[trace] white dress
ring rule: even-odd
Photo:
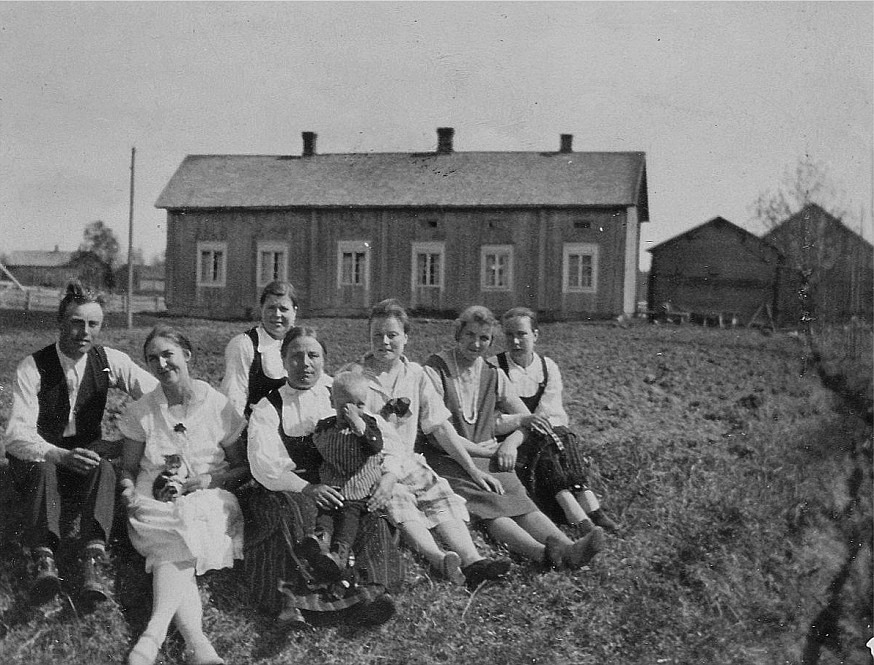
[[[167,502],[155,500],[152,495],[152,485],[158,474],[164,469],[165,455],[180,454],[190,475],[221,473],[229,469],[223,446],[232,444],[239,436],[245,423],[226,397],[202,381],[194,381],[194,398],[186,405],[169,406],[160,386],[130,406],[120,420],[119,428],[126,437],[146,444],[136,481],[135,496],[129,507],[129,533],[133,545],[146,559],[146,571],[150,572],[158,563],[194,561],[197,575],[209,570],[232,567],[234,560],[242,558],[243,534],[243,519],[236,497],[224,489],[199,490]]]

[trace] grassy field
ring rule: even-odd
[[[870,663],[865,641],[871,636],[871,427],[840,403],[802,363],[799,341],[785,335],[764,336],[755,331],[666,326],[619,327],[556,323],[542,327],[541,349],[558,360],[565,378],[566,406],[595,463],[594,485],[606,508],[625,525],[588,570],[543,573],[519,561],[505,585],[482,587],[474,594],[432,578],[412,554],[397,618],[372,631],[335,623],[304,634],[283,635],[247,605],[241,571],[221,571],[202,578],[207,631],[229,663],[453,664],[458,663],[595,664],[612,663]],[[122,538],[116,548],[118,604],[86,616],[61,602],[48,614],[27,609],[24,559],[17,538],[21,517],[4,475],[0,572],[0,663],[121,663],[149,611],[149,580]],[[0,426],[5,427],[11,403],[10,384],[18,359],[54,339],[51,314],[0,312]],[[174,320],[194,341],[193,374],[217,385],[223,372],[223,346],[246,324]],[[324,332],[330,372],[366,351],[366,323],[361,320],[310,320]],[[450,342],[452,325],[446,321],[416,321],[408,351],[415,361]],[[142,341],[155,319],[142,316],[133,331],[122,330],[122,319],[111,318],[103,341],[139,359]],[[166,646],[159,662],[181,664],[181,643],[177,637]],[[106,427],[121,407],[114,401]],[[495,546],[475,534],[488,552]]]

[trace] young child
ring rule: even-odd
[[[501,320],[507,350],[497,355],[494,361],[507,375],[531,413],[527,415],[515,414],[498,414],[495,430],[500,434],[507,434],[518,429],[527,429],[525,439],[517,451],[516,470],[532,497],[548,515],[564,519],[582,533],[589,532],[594,524],[612,532],[618,531],[618,525],[603,512],[594,493],[585,487],[585,474],[569,469],[567,462],[567,450],[580,445],[576,435],[568,429],[569,419],[562,403],[562,378],[557,365],[551,358],[540,356],[534,349],[539,336],[537,315],[529,308],[517,307],[506,311]]]
[[[336,414],[319,422],[313,436],[313,444],[323,459],[320,469],[321,483],[335,487],[344,497],[342,507],[329,510],[319,509],[314,532],[303,539],[299,545],[299,554],[307,559],[319,581],[332,582],[339,581],[346,571],[351,549],[357,535],[362,514],[367,511],[367,501],[374,486],[382,477],[383,437],[375,416],[365,413],[364,407],[368,392],[368,384],[362,375],[344,371],[333,380],[332,401]]]

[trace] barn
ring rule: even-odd
[[[799,293],[806,293],[809,298],[809,312],[821,323],[845,321],[855,315],[871,321],[874,302],[874,246],[843,224],[840,220],[816,204],[809,204],[772,229],[764,236],[765,240],[779,249],[786,258],[786,277],[780,285],[778,297],[782,323],[800,322],[802,315],[802,303]]]
[[[187,155],[154,205],[167,211],[166,296],[169,313],[222,318],[249,317],[263,285],[275,278],[286,278],[296,285],[306,315],[353,316],[366,313],[372,302],[395,296],[421,313],[453,312],[477,302],[499,311],[519,304],[532,307],[555,319],[604,318],[635,310],[640,224],[648,220],[645,156],[643,152],[574,152],[571,135],[561,135],[556,152],[456,152],[453,128],[439,128],[434,152],[318,154],[314,132],[304,132],[301,155]]]
[[[770,305],[773,309],[777,304],[777,286],[781,273],[782,257],[777,249],[753,234],[721,217],[717,217],[648,250],[652,255],[648,299],[650,309],[657,310],[668,302],[673,309],[704,316],[719,314],[736,315],[741,321],[748,322],[762,305]]]

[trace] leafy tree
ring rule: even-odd
[[[97,220],[88,224],[85,228],[83,234],[83,241],[80,245],[79,250],[83,252],[92,252],[98,256],[110,269],[115,265],[119,252],[120,245],[112,229],[101,220]]]
[[[69,265],[76,267],[78,271],[77,277],[84,285],[89,286],[97,290],[113,289],[115,285],[114,275],[110,266],[94,251],[80,249],[73,253]]]

